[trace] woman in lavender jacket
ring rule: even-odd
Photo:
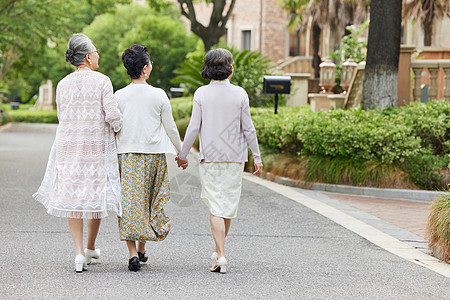
[[[224,248],[225,240],[231,224],[231,219],[236,218],[240,197],[244,164],[248,159],[247,143],[249,145],[253,155],[255,164],[255,175],[259,176],[263,169],[255,129],[250,116],[248,95],[243,88],[230,84],[229,80],[233,73],[233,56],[228,50],[219,48],[208,52],[203,62],[202,77],[211,80],[210,84],[201,87],[194,93],[193,108],[191,118],[180,154],[176,159],[179,167],[186,168],[188,164],[187,156],[198,133],[200,142],[200,165],[199,170],[202,187],[201,197],[210,210],[210,222],[215,244],[214,252],[211,257],[212,264],[211,271],[215,272],[226,273],[227,263]]]

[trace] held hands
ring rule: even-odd
[[[183,171],[184,170],[188,167],[188,160],[186,159],[187,160],[182,160],[179,158],[179,154],[177,154],[177,158],[176,156],[175,161],[177,161],[177,163],[178,167],[182,167]]]
[[[256,163],[254,164],[255,168],[255,171],[253,173],[254,175],[259,176],[261,175],[263,168],[263,164],[261,163]]]

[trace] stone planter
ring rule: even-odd
[[[345,96],[337,94],[326,94],[322,93],[320,94],[308,94],[308,96],[310,100],[311,106],[311,110],[314,111],[328,111],[332,109],[334,109],[343,108],[345,101]]]

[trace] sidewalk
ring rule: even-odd
[[[267,180],[280,184],[292,187],[301,193],[313,198],[342,211],[420,250],[425,253],[430,254],[427,243],[425,239],[427,218],[429,213],[430,204],[438,197],[443,194],[448,194],[448,192],[443,192],[419,190],[389,189],[350,186],[316,183],[302,183],[283,177],[274,176],[267,172],[263,177]]]
[[[430,204],[421,202],[396,199],[391,199],[371,197],[365,197],[350,195],[325,193],[325,195],[344,203],[352,206],[393,224],[401,228],[405,229],[422,237],[425,237],[426,220],[428,216]]]

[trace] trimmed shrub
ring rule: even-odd
[[[419,153],[408,158],[408,160],[402,165],[403,169],[409,173],[413,182],[419,186],[426,189],[442,190],[447,188],[446,184],[443,180],[442,170],[444,170],[448,163],[449,159],[447,155],[441,156],[433,155],[430,150],[426,150]]]
[[[174,98],[170,100],[171,104],[173,117],[176,122],[181,119],[190,118],[192,110],[193,105],[193,101],[192,97],[185,97],[181,98]]]
[[[447,188],[443,178],[443,172],[450,161],[449,155],[450,135],[450,102],[442,101],[434,101],[429,103],[414,103],[409,106],[387,109],[382,112],[356,110],[350,111],[338,110],[326,112],[311,112],[309,106],[299,107],[280,107],[277,116],[273,112],[273,108],[269,107],[250,108],[261,147],[265,148],[264,156],[273,151],[272,156],[281,154],[289,157],[287,166],[293,163],[297,169],[307,167],[308,177],[301,180],[369,186],[435,189],[441,190]],[[192,108],[191,97],[172,101],[173,113],[180,130],[184,134]],[[298,165],[293,161],[294,156],[302,162]],[[294,179],[298,174],[294,171],[289,171]],[[248,169],[252,170],[252,164],[248,163]],[[263,156],[265,163],[268,158]],[[306,163],[301,160],[308,159]]]
[[[1,111],[1,108],[0,111],[0,125],[3,125],[11,121],[11,118],[8,112],[6,111]]]
[[[253,117],[261,142],[275,148],[293,154],[311,156],[315,155],[331,157],[351,158],[357,160],[377,160],[383,163],[404,162],[407,157],[417,153],[420,146],[420,139],[413,135],[411,129],[405,125],[400,123],[392,124],[388,117],[371,111],[349,111],[338,110],[327,112],[310,112],[275,116],[270,119],[264,116],[257,116]]]
[[[8,112],[12,115],[11,116],[13,122],[17,122],[38,123],[58,123],[57,113],[56,110],[12,110]]]

